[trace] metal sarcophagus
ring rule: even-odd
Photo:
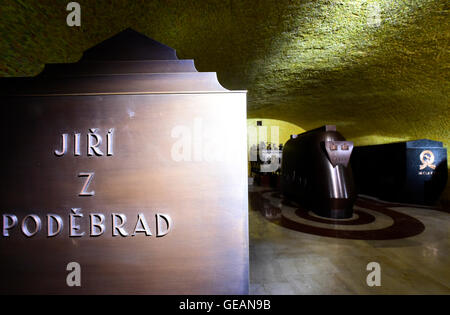
[[[227,91],[218,82],[215,73],[198,73],[191,60],[178,60],[174,50],[134,31],[128,29],[88,50],[78,63],[47,65],[42,73],[32,78],[1,78],[1,125],[4,150],[2,157],[2,184],[0,195],[1,226],[0,245],[0,293],[131,294],[248,294],[248,256],[246,130],[246,91]],[[76,274],[70,274],[81,269],[81,283],[77,283]]]
[[[348,141],[337,131],[335,126],[328,125],[298,135],[292,136],[283,147],[281,177],[281,190],[285,196],[296,200],[304,207],[321,216],[333,218],[350,218],[353,213],[353,205],[356,197],[351,169],[349,163],[354,143]]]
[[[448,175],[447,162],[447,151],[442,142],[425,139],[420,140],[376,145],[355,147],[351,161],[355,176],[358,192],[390,201],[424,204],[432,205],[438,201],[446,185]]]

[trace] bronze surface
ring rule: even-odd
[[[339,219],[352,217],[353,212],[353,204],[356,197],[351,167],[348,164],[352,150],[353,144],[345,139],[340,133],[336,131],[336,126],[326,125],[292,137],[286,143],[283,148],[283,152],[280,181],[282,193],[287,197],[300,202],[304,207],[320,216]]]
[[[214,75],[188,72],[135,74],[137,61],[130,62],[131,68],[115,75],[90,76],[86,73],[65,79],[50,78],[14,79],[2,87],[1,128],[5,150],[2,158],[1,214],[10,213],[18,216],[19,225],[11,230],[9,237],[0,236],[0,293],[91,294],[248,294],[248,251],[246,133],[246,92],[231,92],[221,88]],[[200,147],[207,152],[206,144],[215,145],[227,144],[223,160],[195,159],[195,144],[190,161],[175,161],[170,153],[176,140],[171,134],[178,125],[189,129],[194,140],[200,136],[204,145]],[[85,217],[79,221],[82,231],[89,232],[89,213],[103,213],[106,217],[106,232],[100,236],[69,237],[69,216],[71,208],[80,208]],[[131,235],[139,212],[144,213],[154,236],[111,236],[111,213],[124,213],[128,220],[125,227]],[[87,137],[90,128],[96,128],[103,138],[102,151],[105,152],[107,130],[114,127],[114,155],[90,156],[86,155]],[[20,232],[20,222],[27,214],[37,214],[45,225],[36,236],[28,238]],[[60,214],[65,224],[62,233],[52,238],[47,237],[45,214]],[[81,287],[67,287],[66,282],[66,265],[73,260],[81,265]],[[174,222],[170,234],[156,238],[155,213],[169,214]],[[96,191],[94,196],[78,196],[86,179],[78,174],[90,172],[95,174],[88,190]],[[62,133],[69,133],[68,153],[60,158],[53,152],[61,147]],[[74,156],[73,133],[81,133],[81,155]],[[195,135],[195,121],[201,121],[203,129]],[[97,58],[96,50],[91,50],[89,56]],[[93,70],[106,69],[103,63]],[[146,55],[133,54],[132,60]],[[153,62],[158,69],[162,67],[161,62]],[[173,67],[174,61],[168,60],[168,67]],[[58,96],[61,91],[73,95]],[[173,59],[174,54],[170,53],[166,59]],[[191,90],[183,95],[186,86]],[[30,96],[34,93],[50,95]],[[93,95],[82,95],[89,90]],[[136,90],[145,94],[135,95]]]

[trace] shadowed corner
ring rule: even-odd
[[[448,180],[450,177],[450,169],[448,169],[447,172],[447,183],[443,192],[440,200],[439,201],[440,204],[445,211],[450,212],[450,181]],[[442,162],[437,166],[437,170],[441,168],[443,168],[447,166],[445,164],[448,162]]]

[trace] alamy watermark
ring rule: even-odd
[[[227,162],[240,157],[236,153],[245,148],[245,141],[247,139],[248,160],[251,162],[260,162],[260,172],[273,172],[279,169],[281,156],[279,137],[279,126],[270,126],[270,143],[268,143],[269,135],[269,129],[265,126],[248,126],[247,131],[248,137],[245,139],[242,133],[231,135],[235,131],[232,126],[228,126],[226,131],[223,130],[224,126],[216,126],[208,123],[200,117],[196,117],[190,124],[174,126],[171,130],[171,137],[175,140],[171,147],[171,159],[176,162]],[[233,142],[237,137],[242,143],[237,144]],[[224,137],[223,134],[230,134],[230,137]]]
[[[366,276],[366,283],[369,287],[380,286],[381,286],[381,267],[379,263],[377,262],[371,262],[367,264],[366,269],[366,270],[371,272]]]
[[[66,9],[66,10],[71,12],[66,16],[66,24],[70,27],[77,26],[81,26],[81,7],[79,3],[77,2],[71,2],[67,4]]]
[[[77,262],[69,262],[66,267],[66,271],[71,271],[67,274],[66,281],[67,286],[72,287],[76,286],[77,287],[81,287],[81,267],[79,263]]]

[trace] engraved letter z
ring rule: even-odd
[[[84,184],[80,193],[79,192],[79,196],[91,196],[95,195],[95,191],[91,191],[89,192],[87,191],[88,187],[90,184],[94,175],[94,172],[87,172],[85,173],[79,173],[78,177],[87,177],[87,178]]]

